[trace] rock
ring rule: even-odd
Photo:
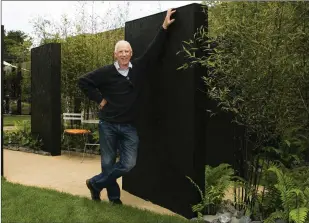
[[[218,220],[218,216],[214,215],[205,215],[204,214],[203,219],[205,222],[214,223],[215,220]]]
[[[242,216],[239,220],[240,223],[251,223],[251,220],[249,216]]]
[[[246,211],[242,210],[241,211],[237,211],[234,213],[234,217],[238,218],[239,219],[244,216],[244,212]]]
[[[241,218],[237,218],[234,216],[233,215],[231,222],[232,223],[252,223],[250,217],[248,216],[242,216]]]
[[[233,214],[237,211],[233,204],[234,203],[230,200],[224,200],[222,204],[219,212],[231,212],[229,213]]]
[[[240,223],[240,219],[236,218],[237,217],[233,217],[232,216],[231,221],[230,223]]]
[[[222,213],[218,215],[219,217],[219,221],[222,223],[227,223],[231,221],[232,213],[228,212],[223,212],[225,213]]]
[[[211,222],[212,223],[221,223],[219,219],[216,219]]]
[[[204,217],[200,219],[198,218],[191,218],[190,221],[192,221],[200,223],[210,223],[212,222],[207,220],[212,218],[210,217],[213,215],[206,215],[204,216],[202,216]],[[205,219],[203,218],[205,217]]]

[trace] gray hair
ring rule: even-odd
[[[129,42],[124,40],[122,40],[118,41],[115,45],[114,53],[115,52],[117,52],[117,50],[120,44],[128,44],[130,48],[131,52],[132,50],[132,48]]]

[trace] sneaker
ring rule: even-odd
[[[120,199],[116,199],[114,200],[110,200],[111,204],[116,205],[122,205],[123,204],[121,200]]]
[[[100,197],[100,193],[96,191],[95,190],[92,185],[89,179],[87,179],[86,182],[86,184],[88,188],[90,191],[92,200],[97,201],[101,201]]]

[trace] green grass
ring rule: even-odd
[[[188,220],[175,216],[161,215],[124,205],[121,206],[113,205],[107,202],[103,202],[98,203],[86,198],[71,195],[66,193],[62,193],[52,190],[26,186],[11,183],[2,178],[2,200],[1,204],[2,210],[2,222],[19,222],[28,223],[41,222],[89,222],[93,223],[97,222],[112,223],[160,223],[158,222],[182,223],[189,222]]]
[[[31,115],[4,115],[3,118],[3,126],[14,126],[14,122],[16,121],[31,120]]]
[[[30,104],[26,102],[22,102],[21,109],[21,114],[29,114],[30,110]],[[17,104],[15,100],[14,102],[12,102],[10,107],[12,112],[14,113],[17,112]]]

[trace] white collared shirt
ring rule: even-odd
[[[116,62],[115,60],[114,65],[119,73],[124,76],[126,77],[128,75],[129,69],[130,68],[134,67],[133,66],[131,63],[130,61],[129,64],[129,65],[127,69],[121,69],[117,60]]]

